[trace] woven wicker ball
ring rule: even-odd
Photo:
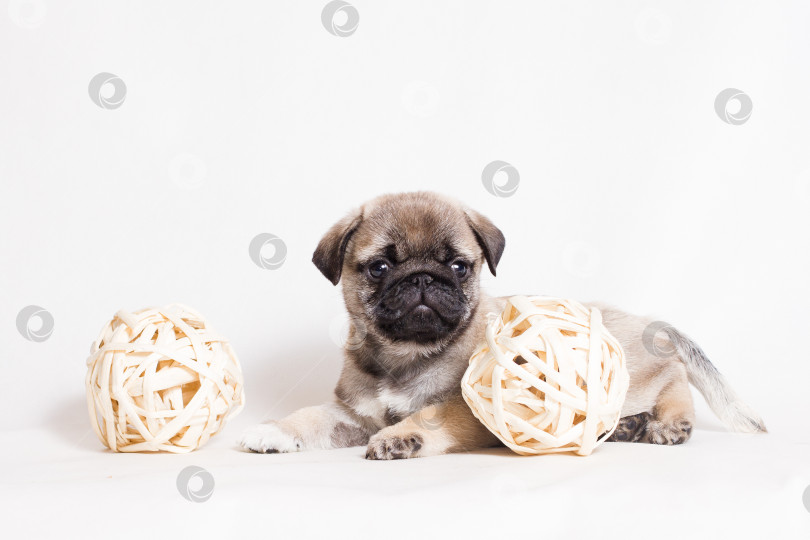
[[[463,397],[477,418],[505,444],[514,451],[523,455],[570,452],[586,456],[612,433],[618,422],[629,383],[622,347],[603,325],[600,310],[587,308],[577,302],[549,297],[511,297],[501,315],[491,315],[484,341],[472,356],[462,380]]]
[[[92,425],[100,440],[114,452],[164,451],[182,453],[197,449],[222,428],[227,420],[238,413],[244,405],[243,379],[239,362],[228,342],[211,329],[200,314],[185,306],[174,304],[159,309],[151,308],[135,312],[119,311],[103,329],[91,348],[86,379],[87,403]]]

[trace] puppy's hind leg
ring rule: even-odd
[[[647,423],[654,418],[650,413],[646,412],[621,418],[617,427],[614,432],[607,441],[634,442],[638,442],[645,435]]]
[[[664,387],[658,397],[651,416],[646,423],[639,441],[654,444],[669,445],[682,444],[690,438],[695,419],[694,406],[685,370],[680,364],[677,368],[677,372],[668,385]]]

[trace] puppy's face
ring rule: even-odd
[[[453,222],[427,208],[405,207],[402,212],[375,213],[367,223],[356,232],[356,242],[347,259],[349,263],[344,275],[344,290],[351,290],[366,318],[373,322],[375,329],[391,341],[432,342],[448,336],[468,319],[478,297],[478,274],[480,267],[480,252],[466,222]]]
[[[382,196],[367,203],[332,227],[322,240],[312,259],[326,277],[336,284],[342,279],[345,302],[349,313],[384,343],[405,345],[411,350],[445,344],[464,329],[475,311],[479,298],[479,275],[485,261],[493,273],[504,247],[502,233],[484,217],[452,201],[431,193],[421,192]]]

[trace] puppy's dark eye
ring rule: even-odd
[[[454,261],[450,266],[456,275],[460,278],[464,277],[468,271],[468,267],[466,263],[462,261]]]
[[[371,263],[368,268],[368,272],[371,277],[377,279],[381,278],[384,274],[388,272],[390,268],[390,264],[383,260],[379,260]]]

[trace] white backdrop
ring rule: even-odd
[[[118,309],[181,302],[200,310],[236,347],[246,376],[247,407],[222,436],[235,439],[241,426],[329,398],[340,369],[341,297],[309,261],[320,235],[350,208],[382,192],[431,189],[459,198],[493,219],[508,239],[497,277],[484,280],[491,294],[538,293],[606,300],[629,310],[666,319],[698,340],[745,400],[761,413],[772,433],[808,443],[808,377],[810,182],[810,69],[810,9],[804,2],[379,2],[352,0],[361,22],[346,38],[330,34],[320,20],[326,0],[274,2],[16,2],[0,15],[0,339],[2,350],[1,430],[52,429],[63,439],[96,445],[84,412],[85,357],[101,325]],[[274,233],[287,245],[287,258],[278,269],[261,269],[249,258],[248,245],[259,233]],[[482,169],[495,159],[510,163],[520,174],[519,188],[512,196],[496,197],[483,188]],[[17,314],[28,305],[42,306],[54,319],[53,333],[45,341],[29,341],[17,330]],[[729,87],[751,98],[752,114],[735,125],[741,101],[729,102],[730,124],[715,111],[715,98]],[[123,80],[125,95],[103,86],[91,100],[89,84],[101,72]],[[697,428],[719,424],[702,403]]]

